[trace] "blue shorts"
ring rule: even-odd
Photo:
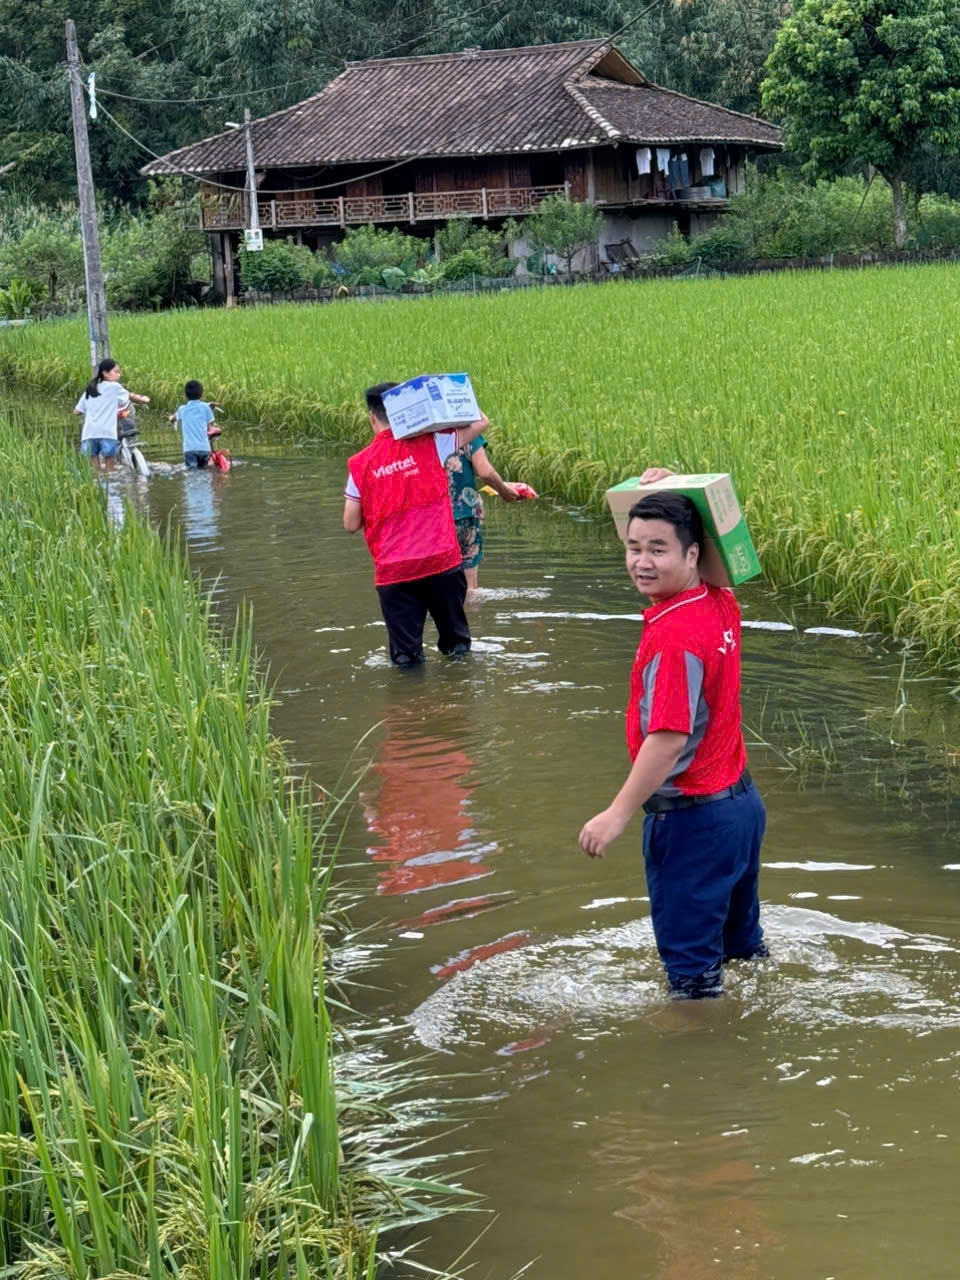
[[[119,448],[119,443],[118,439],[100,438],[95,438],[82,441],[81,452],[84,456],[93,457],[101,456],[108,459],[116,456]]]
[[[705,805],[647,815],[644,822],[643,849],[653,925],[658,949],[674,994],[681,997],[715,996],[722,991],[722,964],[729,960],[759,958],[767,954],[759,921],[758,876],[766,816],[761,797],[752,783],[744,793]]]
[[[207,466],[210,456],[210,452],[190,451],[185,451],[184,456],[185,466],[189,469],[203,469]]]

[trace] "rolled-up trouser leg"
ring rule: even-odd
[[[740,954],[749,954],[761,947],[757,877],[763,826],[763,805],[753,786],[743,794],[706,805],[646,816],[644,827],[644,855],[653,924],[659,953],[675,996],[689,998],[711,997],[722,993],[722,962],[730,954],[724,942],[745,948]],[[727,935],[732,901],[736,907],[735,929]]]

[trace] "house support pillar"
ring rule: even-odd
[[[586,179],[586,200],[592,204],[596,204],[596,177],[594,148],[591,148],[588,153]],[[597,271],[599,267],[600,249],[598,239],[588,251],[591,269]]]
[[[212,264],[212,289],[214,298],[221,303],[225,302],[227,289],[225,264],[224,245],[225,236],[223,232],[210,235],[210,245]]]
[[[225,282],[225,304],[228,309],[236,305],[234,282],[234,259],[232,237],[228,231],[223,235]]]

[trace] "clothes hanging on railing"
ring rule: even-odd
[[[704,178],[711,177],[715,174],[715,154],[713,148],[709,147],[705,147],[700,150],[699,156],[701,173]]]
[[[659,172],[667,174],[669,170],[670,158],[670,148],[658,148],[656,150],[657,168]]]
[[[642,175],[651,173],[651,149],[648,147],[642,147],[637,149],[636,154],[636,161],[638,174]]]

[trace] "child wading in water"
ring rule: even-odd
[[[73,413],[85,417],[81,440],[81,451],[98,470],[113,470],[119,446],[118,433],[118,415],[129,407],[131,401],[149,405],[150,398],[129,392],[120,382],[121,371],[118,361],[108,358],[101,361],[95,375],[76,404]]]
[[[178,422],[182,432],[184,461],[187,468],[204,469],[210,460],[211,448],[207,429],[214,423],[213,405],[203,400],[203,386],[198,380],[188,380],[184,386],[185,401],[169,419],[171,423]]]

